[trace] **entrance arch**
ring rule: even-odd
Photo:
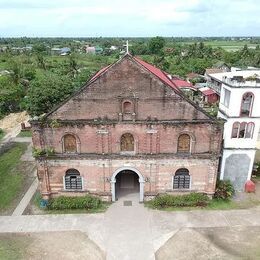
[[[122,167],[118,169],[117,169],[113,174],[111,178],[111,185],[112,201],[114,202],[116,199],[116,191],[115,187],[116,183],[116,177],[120,172],[125,171],[131,171],[137,174],[139,178],[139,201],[142,202],[144,201],[144,182],[145,182],[143,177],[141,173],[136,169],[132,167]]]

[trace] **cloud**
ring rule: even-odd
[[[98,0],[47,0],[43,1],[27,0],[0,0],[0,36],[46,36],[50,35],[55,36],[152,36],[156,35],[171,36],[187,36],[244,35],[259,35],[260,17],[259,19],[260,6],[257,0],[217,0],[188,0],[184,1],[174,0],[136,0],[126,1],[116,0],[112,1]]]

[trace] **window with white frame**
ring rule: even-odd
[[[82,177],[80,175],[79,171],[75,169],[70,169],[68,170],[67,170],[65,175],[64,178],[64,185],[65,190],[82,190],[83,185],[82,184]]]
[[[223,88],[224,94],[223,98],[223,102],[224,106],[227,106],[225,107],[229,108],[230,99],[231,91],[227,90],[228,89]]]
[[[254,130],[254,123],[252,122],[234,122],[233,124],[231,138],[253,138]]]
[[[241,110],[240,115],[244,117],[246,117],[250,116],[253,104],[254,96],[251,92],[248,92],[244,94],[242,98],[241,105]]]

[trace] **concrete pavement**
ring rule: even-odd
[[[38,187],[38,181],[37,177],[36,177],[32,184],[26,193],[23,197],[21,201],[20,201],[18,205],[12,214],[12,216],[17,216],[22,215],[24,211],[28,205],[36,191]]]
[[[49,215],[21,216],[4,216],[0,217],[0,232],[33,232],[78,230],[86,233],[101,249],[105,251],[109,260],[115,259],[125,260],[154,259],[154,253],[173,235],[183,228],[203,228],[226,227],[260,227],[260,207],[244,210],[234,210],[224,211],[214,210],[210,211],[202,210],[171,212],[165,212],[147,209],[143,205],[138,203],[134,194],[127,197],[120,199],[109,208],[105,213],[93,214]],[[132,200],[132,206],[124,206],[124,200]]]

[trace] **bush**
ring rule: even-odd
[[[102,205],[102,203],[100,199],[99,198],[88,195],[87,196],[81,197],[73,197],[61,196],[57,198],[54,198],[50,200],[47,206],[48,209],[53,210],[57,210],[76,209],[88,209],[86,210],[93,209],[97,209],[101,207]]]
[[[42,149],[33,147],[33,152],[32,150],[33,157],[38,158],[42,156],[51,156],[55,154],[55,152],[54,148],[49,147],[45,149]]]
[[[217,181],[216,190],[214,196],[214,198],[221,200],[228,200],[234,195],[235,191],[233,186],[230,180],[219,180]]]
[[[179,195],[175,196],[166,194],[167,195],[161,195],[157,196],[152,200],[150,202],[152,206],[152,207],[157,208],[178,207],[195,207],[199,206],[204,207],[208,205],[209,199],[206,194],[198,193],[191,193],[189,194],[183,195]]]

